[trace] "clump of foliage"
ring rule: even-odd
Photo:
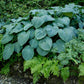
[[[34,84],[38,81],[38,78],[39,80],[41,76],[45,76],[43,77],[47,78],[52,74],[58,77],[61,75],[61,76],[65,82],[70,76],[72,76],[71,72],[72,73],[74,73],[70,70],[72,70],[74,71],[74,67],[73,69],[71,69],[72,64],[75,68],[75,66],[79,66],[75,69],[75,72],[77,75],[75,76],[78,76],[79,73],[79,76],[84,76],[84,30],[82,29],[78,31],[78,37],[65,44],[66,45],[65,50],[66,51],[59,54],[60,55],[55,54],[54,58],[50,59],[52,58],[43,57],[39,56],[37,56],[30,60],[26,61],[24,61],[24,71],[27,71],[25,70],[30,69],[32,74],[33,74],[33,80]],[[78,71],[77,74],[76,71],[77,71]],[[53,53],[52,55],[54,55]],[[79,68],[79,71],[78,70]]]
[[[52,6],[64,6],[66,4],[73,3],[73,2],[79,5],[83,6],[84,2],[84,0],[67,0],[69,1],[65,0],[0,0],[0,19],[2,19],[6,21],[8,21],[9,18],[17,18],[22,16],[22,17],[26,16],[31,9],[40,8],[47,9]]]
[[[8,60],[7,61],[3,60],[3,55],[4,45],[1,44],[1,40],[3,36],[4,35],[0,34],[0,74],[4,74],[7,75],[10,71],[10,66],[14,65],[15,62],[20,62],[21,61],[22,63],[22,59],[19,57],[22,55],[16,54],[15,54]]]
[[[65,51],[65,43],[68,42],[77,36],[78,27],[80,28],[84,28],[83,20],[84,22],[83,13],[84,13],[82,7],[77,5],[71,4],[67,5],[64,8],[60,7],[53,7],[49,10],[38,10],[40,9],[30,11],[29,15],[28,16],[23,18],[21,17],[20,17],[17,19],[11,19],[12,23],[4,26],[2,27],[5,28],[5,33],[3,37],[1,42],[5,45],[5,47],[3,53],[3,59],[6,60],[10,58],[13,54],[14,52],[18,53],[22,53],[22,57],[26,60],[32,59],[34,55],[36,52],[40,55],[42,56],[46,56],[50,53],[59,53]]]
[[[32,59],[24,62],[24,71],[27,71],[25,70],[30,68],[31,72],[33,75],[33,82],[34,84],[39,80],[41,76],[44,76],[45,78],[49,78],[50,74],[56,75],[58,78],[60,74],[60,66],[61,68],[61,75],[65,81],[69,76],[69,68],[67,67],[63,68],[59,65],[58,64],[58,60],[54,59],[52,59],[52,60],[45,57],[42,57],[38,56],[36,57],[35,57]],[[66,72],[67,72],[67,73],[66,74]],[[64,77],[64,75],[65,75],[65,76]]]
[[[84,30],[79,30],[78,34],[79,32],[78,37],[79,38],[74,39],[67,43],[66,42],[66,47],[65,52],[61,53],[58,57],[58,60],[60,60],[60,63],[63,65],[67,65],[71,59],[75,64],[78,64],[84,62]]]
[[[71,72],[70,73],[71,65],[76,66],[80,66],[76,68],[79,69],[79,76],[83,76],[84,74],[83,70],[84,64],[84,28],[84,10],[82,6],[72,4],[66,5],[65,6],[65,7],[52,7],[48,10],[43,10],[45,9],[40,10],[40,9],[31,10],[28,15],[29,16],[24,17],[20,17],[17,19],[12,19],[10,24],[7,24],[1,27],[4,31],[3,33],[3,37],[1,41],[1,46],[2,46],[3,43],[4,49],[4,51],[2,47],[0,47],[0,48],[3,52],[3,57],[1,53],[0,59],[3,60],[3,67],[0,73],[2,73],[6,74],[10,71],[10,67],[12,64],[13,63],[19,60],[22,60],[22,56],[24,60],[27,60],[24,63],[24,71],[25,71],[30,68],[34,78],[32,82],[36,83],[40,77],[41,76],[45,76],[43,77],[48,78],[50,75],[51,74],[62,77],[65,82],[69,76],[70,76]],[[7,63],[6,66],[4,63]],[[80,31],[79,29],[80,27]],[[8,61],[5,61],[6,60]],[[68,73],[65,73],[66,72]]]

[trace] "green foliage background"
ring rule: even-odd
[[[31,9],[35,9],[35,8],[39,9],[40,8],[47,9],[52,6],[65,6],[63,5],[67,4],[75,2],[73,3],[78,4],[82,6],[83,6],[84,2],[84,0],[0,0],[0,19],[4,19],[2,20],[6,21],[10,18],[17,18],[21,16],[23,17],[24,16],[28,15],[28,13]]]

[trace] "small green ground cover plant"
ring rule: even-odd
[[[28,15],[29,16],[24,17],[20,17],[17,19],[12,19],[10,24],[9,24],[2,26],[3,31],[4,29],[3,37],[1,41],[1,42],[4,46],[3,54],[2,58],[6,61],[5,63],[7,63],[7,59],[8,61],[8,65],[13,62],[13,63],[18,60],[16,59],[24,60],[22,59],[26,60],[24,63],[24,71],[30,68],[34,78],[33,80],[35,84],[41,76],[45,76],[43,77],[48,78],[50,75],[51,74],[62,77],[65,82],[70,75],[70,70],[72,63],[75,67],[75,65],[79,65],[79,68],[80,72],[79,76],[83,76],[83,70],[82,66],[84,65],[83,60],[84,62],[84,46],[83,48],[84,44],[84,10],[82,6],[77,5],[73,4],[68,4],[70,5],[65,5],[65,7],[59,7],[61,6],[56,7],[52,7],[49,9],[48,10],[40,9],[31,10]],[[2,71],[6,69],[1,69],[2,73],[5,73]],[[15,58],[15,61],[12,60]],[[7,70],[7,67],[6,68]],[[65,73],[66,72],[68,73]]]

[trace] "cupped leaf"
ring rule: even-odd
[[[58,27],[56,26],[47,25],[45,28],[45,30],[46,30],[49,37],[51,37],[55,36],[58,32]]]
[[[28,32],[24,32],[24,31],[18,34],[18,42],[20,45],[21,46],[22,46],[28,41],[30,33],[28,30]]]
[[[55,19],[49,15],[45,15],[40,17],[35,17],[32,19],[32,23],[35,28],[39,28],[40,27],[46,22],[50,21],[54,21]]]
[[[45,21],[41,18],[43,17],[35,17],[32,19],[32,23],[35,28],[39,28]]]
[[[52,46],[52,39],[48,37],[45,37],[45,38],[39,41],[39,47],[44,50],[46,51],[50,51],[50,50]]]
[[[58,33],[61,39],[65,41],[66,42],[68,42],[73,39],[74,36],[75,38],[75,32],[74,34],[73,29],[69,28],[66,28],[62,30],[61,28]]]
[[[2,26],[6,28],[6,33],[9,33],[16,25],[16,23],[12,23],[10,24]]]
[[[11,44],[7,44],[4,49],[3,54],[3,59],[6,60],[10,58],[14,51],[14,45],[10,43]]]
[[[56,52],[54,53],[58,52],[59,53],[65,51],[65,42],[62,40],[60,39],[55,42],[57,43],[53,43],[53,45],[52,52]]]
[[[10,34],[15,33],[21,32],[24,28],[23,27],[21,23],[18,23],[10,32]]]
[[[56,19],[56,23],[59,23],[64,25],[69,26],[70,22],[70,19],[68,17],[64,17],[62,18],[58,18]]]
[[[46,35],[46,31],[44,29],[40,28],[38,29],[36,29],[35,32],[35,37],[38,41],[39,40],[45,37]]]
[[[41,49],[39,46],[37,49],[38,54],[42,56],[46,56],[49,52]]]
[[[55,20],[52,16],[48,15],[44,15],[43,17],[42,15],[42,19],[46,22],[51,21],[55,21]]]
[[[29,44],[32,46],[30,47],[37,48],[38,44],[38,42],[35,38],[31,40],[30,39]]]
[[[24,30],[27,30],[33,26],[31,23],[29,23],[24,26]]]
[[[26,46],[22,51],[22,55],[24,59],[25,60],[29,60],[33,58],[34,54],[34,49],[30,46]]]
[[[20,52],[22,48],[18,42],[15,42],[14,45],[14,51],[18,53]]]
[[[3,44],[5,44],[9,42],[13,39],[13,35],[5,34],[2,39],[1,42]]]

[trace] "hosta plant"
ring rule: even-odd
[[[23,58],[26,60],[31,60],[36,53],[36,52],[41,56],[46,56],[50,53],[59,53],[65,51],[65,43],[68,42],[74,38],[78,36],[77,35],[78,28],[84,28],[84,10],[82,6],[77,5],[73,4],[68,4],[70,5],[65,5],[65,7],[52,7],[48,10],[39,9],[33,10],[30,11],[27,17],[20,17],[17,19],[12,19],[10,24],[4,25],[3,27],[5,32],[1,42],[5,45],[5,47],[3,53],[3,59],[6,60],[10,58],[13,54],[14,52],[19,53],[21,53]]]
[[[24,71],[26,71],[28,69],[32,70],[31,71],[32,76],[33,74],[33,82],[34,84],[42,77],[40,76],[45,76],[43,77],[49,79],[47,78],[51,77],[51,73],[52,74],[55,76],[60,77],[58,76],[63,77],[61,78],[65,81],[70,77],[72,78],[73,76],[77,78],[76,79],[79,77],[84,76],[84,30],[82,29],[80,30],[78,30],[78,37],[74,39],[67,43],[65,43],[65,52],[60,53],[59,55],[55,54],[55,56],[53,53],[52,56],[54,55],[54,58],[51,59],[49,56],[49,58],[40,56],[37,56],[30,60],[24,61]]]

